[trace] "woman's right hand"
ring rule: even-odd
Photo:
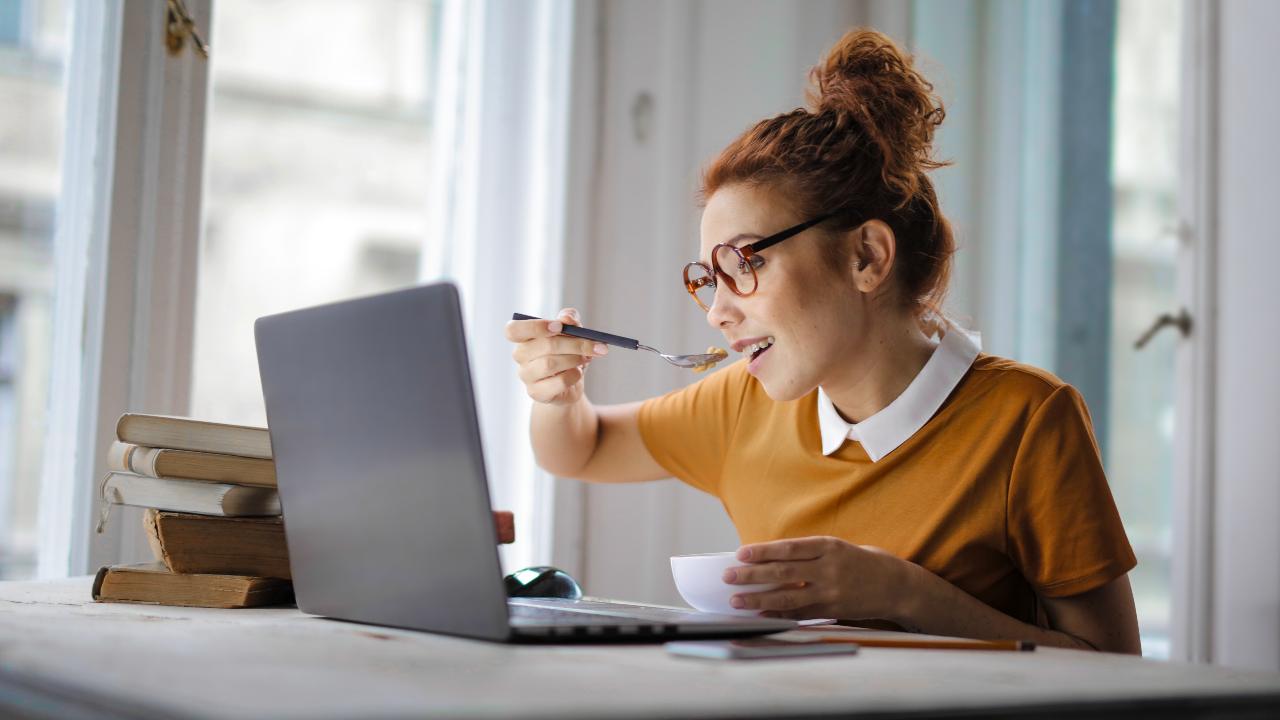
[[[518,367],[518,375],[530,397],[536,402],[554,405],[570,405],[577,402],[583,395],[583,380],[586,368],[593,358],[607,354],[609,348],[602,343],[560,334],[563,325],[582,325],[576,309],[566,308],[560,312],[555,320],[511,320],[506,327],[506,338],[517,345],[511,354]]]

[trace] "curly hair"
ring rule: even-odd
[[[808,106],[761,121],[730,143],[704,171],[701,196],[708,199],[719,188],[732,184],[781,189],[805,217],[840,211],[822,226],[833,234],[850,230],[871,219],[881,219],[893,230],[898,246],[894,272],[905,297],[918,317],[930,311],[939,313],[948,285],[955,242],[950,224],[943,215],[927,172],[948,164],[932,158],[933,135],[946,113],[931,84],[913,66],[912,58],[878,30],[858,29],[848,32],[810,72],[811,85],[806,94]]]

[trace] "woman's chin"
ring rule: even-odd
[[[797,400],[804,397],[815,388],[816,384],[806,383],[795,377],[777,378],[767,373],[765,376],[757,378],[765,392],[774,402],[787,402]]]

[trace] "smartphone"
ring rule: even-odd
[[[664,643],[665,650],[674,655],[716,659],[762,659],[857,654],[859,645],[851,643],[827,643],[808,641],[791,641],[768,638],[751,638],[734,640],[676,641]]]

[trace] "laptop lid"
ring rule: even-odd
[[[329,617],[497,640],[508,638],[510,630],[457,291],[452,284],[442,283],[264,317],[255,322],[257,353],[286,528],[294,587],[300,610]]]

